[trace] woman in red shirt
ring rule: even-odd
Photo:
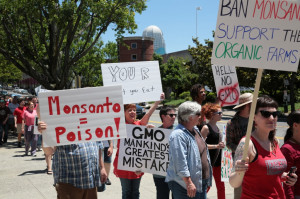
[[[292,166],[296,166],[298,168],[295,175],[299,176],[300,174],[300,111],[295,111],[291,113],[290,113],[287,119],[287,124],[288,122],[289,127],[284,138],[284,144],[281,148],[282,153],[284,154],[287,161],[287,167],[286,171],[288,172]],[[294,186],[289,186],[285,184],[283,184],[284,189],[285,193],[287,199],[300,199],[300,181],[297,181]]]
[[[15,118],[15,128],[17,129],[18,139],[18,147],[21,147],[21,138],[23,133],[24,135],[24,127],[23,116],[25,108],[25,103],[24,99],[20,99],[19,102],[19,107],[15,109],[15,110],[13,114]]]
[[[120,178],[122,190],[122,199],[138,199],[140,194],[139,191],[140,182],[141,178],[144,173],[140,172],[136,172],[121,170],[118,169],[118,162],[119,150],[120,140],[118,140],[117,149],[118,147],[117,152],[114,161],[113,166],[114,164],[114,169],[113,171],[116,176]],[[125,117],[126,124],[143,125],[147,125],[150,118],[152,114],[158,106],[160,102],[161,101],[156,101],[155,103],[144,116],[141,120],[136,121],[136,105],[134,104],[130,104],[124,105],[124,109]],[[164,101],[164,93],[162,93],[160,99]]]
[[[37,144],[38,134],[34,134],[34,129],[35,119],[37,115],[36,110],[34,110],[34,104],[31,102],[29,102],[29,106],[27,110],[25,110],[23,118],[25,122],[25,155],[28,155],[28,152],[31,144],[31,156],[36,156],[36,150]]]
[[[286,199],[282,185],[282,181],[288,185],[293,186],[297,179],[297,175],[292,173],[292,177],[289,177],[285,171],[287,166],[286,159],[280,150],[278,141],[275,137],[278,114],[277,110],[278,106],[277,102],[268,96],[258,97],[254,119],[254,129],[252,132],[247,155],[246,161],[242,160],[245,142],[245,137],[241,139],[236,151],[234,159],[235,159],[234,167],[230,176],[229,181],[231,185],[236,188],[242,185],[242,192],[241,199],[263,199],[267,198],[278,199]]]

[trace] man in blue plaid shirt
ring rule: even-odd
[[[101,155],[101,150],[103,146],[102,142],[86,142],[84,143],[75,144],[60,146],[56,147],[55,152],[53,158],[53,164],[54,184],[56,188],[57,194],[57,199],[97,199],[97,189],[101,184],[106,182],[107,176],[104,165]],[[42,131],[46,129],[46,124],[43,122],[39,122],[39,131]]]

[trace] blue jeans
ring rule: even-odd
[[[140,184],[141,178],[135,179],[130,179],[120,178],[122,190],[122,199],[139,199],[140,192],[139,191]]]
[[[168,186],[168,183],[165,182],[165,177],[163,178],[161,178],[153,176],[154,181],[156,188],[156,199],[169,199],[170,190]],[[173,196],[172,197],[173,199]]]
[[[173,194],[174,198],[175,199],[205,199],[207,198],[207,194],[206,193],[208,180],[202,180],[202,192],[196,192],[196,193],[195,197],[191,198],[187,195],[187,190],[177,183],[178,182],[172,181],[168,182],[169,187]]]
[[[1,120],[0,122],[0,142],[2,142],[2,138],[3,138],[3,142],[7,142],[8,134],[8,125],[6,122],[5,126]],[[4,132],[4,137],[3,134],[3,130]]]

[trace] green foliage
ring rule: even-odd
[[[212,44],[212,41],[207,40],[205,41],[205,45],[203,45],[199,42],[197,38],[195,40],[193,37],[193,41],[196,45],[196,47],[189,47],[189,51],[194,61],[192,66],[191,67],[191,73],[195,74],[195,78],[191,81],[206,85],[211,88],[215,88],[215,86],[211,65]]]
[[[4,58],[0,53],[0,84],[5,84],[18,81],[19,80],[22,78],[22,72],[16,67],[8,61],[4,59]]]
[[[165,100],[164,106],[165,105],[167,105],[177,107],[181,104],[187,100],[181,99],[177,99],[179,100]]]
[[[176,58],[172,57],[168,59],[167,63],[160,65],[160,73],[161,73],[163,89],[166,90],[169,88],[171,88],[175,95],[175,99],[182,92],[189,89],[190,88],[192,83],[191,79],[195,79],[195,75],[191,73],[190,68],[190,67],[187,62],[187,61],[181,58]]]
[[[209,92],[206,97],[205,102],[205,103],[210,102],[211,103],[215,103],[217,98],[217,94],[214,92]]]
[[[83,1],[71,0],[54,1],[36,0],[17,1],[13,0],[2,0],[0,3],[0,54],[1,54],[23,72],[29,75],[35,79],[47,89],[59,89],[68,88],[72,80],[73,74],[81,59],[89,53],[98,42],[101,35],[107,31],[108,27],[112,27],[119,39],[126,32],[133,33],[137,26],[134,19],[136,12],[139,13],[146,9],[145,0],[87,0]]]
[[[183,100],[188,101],[192,100],[191,96],[190,95],[190,91],[184,91],[186,92],[182,92],[179,96],[180,99],[185,99]]]

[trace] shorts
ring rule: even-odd
[[[104,150],[102,150],[102,155],[104,164],[105,163],[111,163],[112,161],[112,154],[111,156],[107,156],[107,152],[109,147],[104,147]]]
[[[22,124],[17,124],[17,133],[19,133],[17,134],[22,133]]]

